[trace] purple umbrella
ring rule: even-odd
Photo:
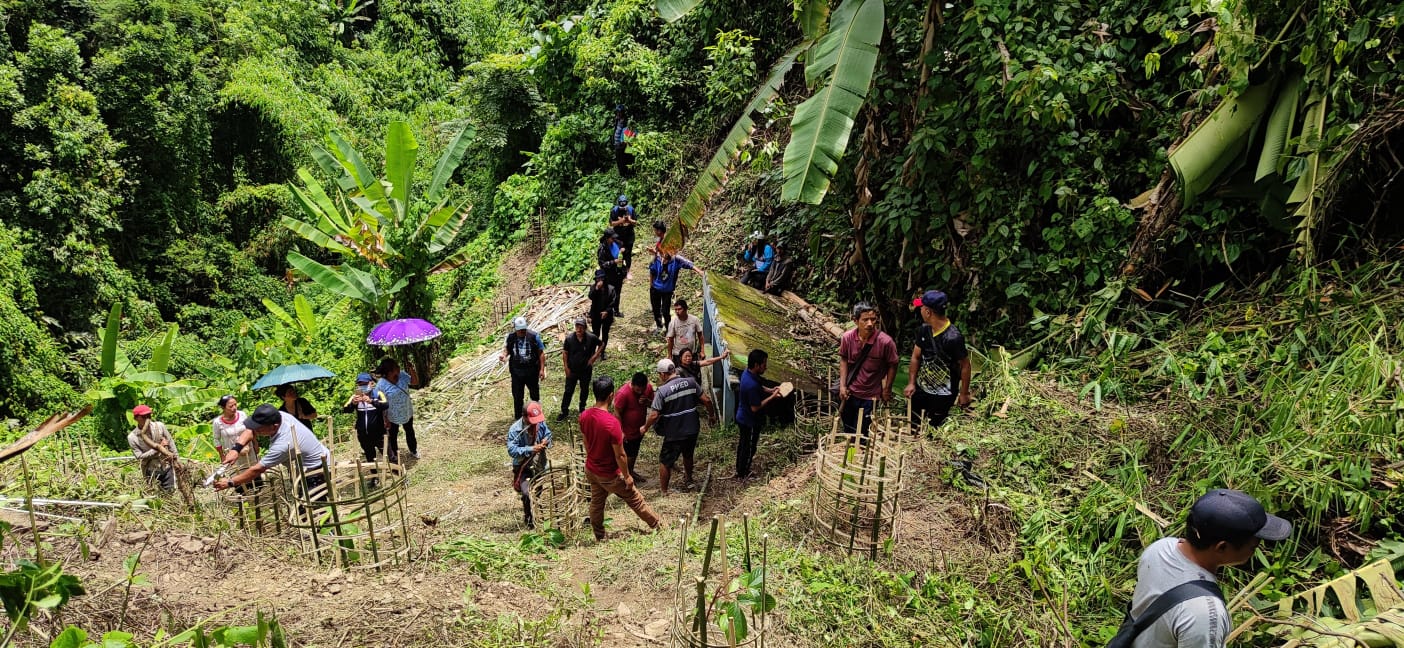
[[[416,318],[409,318],[387,321],[375,326],[366,339],[368,344],[374,346],[395,346],[411,344],[430,340],[441,336],[441,331],[431,323],[425,320]]]

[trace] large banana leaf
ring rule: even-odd
[[[1257,182],[1279,174],[1282,166],[1283,154],[1287,141],[1290,137],[1297,112],[1300,96],[1304,87],[1301,75],[1294,75],[1282,88],[1278,95],[1268,119],[1262,148],[1259,158],[1254,179]]]
[[[827,21],[829,14],[829,0],[797,0],[795,4],[794,17],[801,27],[805,40],[813,41],[822,36],[827,26]]]
[[[459,130],[437,162],[433,174],[430,184],[424,197],[431,203],[440,202],[440,195],[449,180],[460,165],[476,132],[473,126],[469,125]]]
[[[667,22],[671,23],[677,21],[689,12],[699,4],[702,0],[657,0],[656,7],[661,17]]]
[[[392,212],[395,218],[394,224],[398,226],[404,222],[413,180],[413,175],[418,152],[418,145],[407,122],[395,120],[388,125],[385,148],[386,154],[385,166],[387,179],[390,184],[390,198],[392,202]]]
[[[389,290],[380,290],[374,275],[349,265],[330,267],[310,259],[295,251],[290,251],[287,256],[288,263],[298,271],[306,275],[314,282],[335,293],[368,305],[376,316],[382,315],[388,310],[389,300],[392,295],[404,286],[406,281],[402,280]]]
[[[1250,88],[1238,96],[1225,99],[1169,155],[1170,164],[1176,175],[1177,184],[1181,192],[1182,205],[1188,207],[1204,192],[1211,188],[1220,175],[1244,153],[1251,135],[1272,100],[1273,83],[1264,83]]]
[[[153,351],[153,354],[148,363],[147,370],[151,372],[165,373],[168,367],[174,342],[178,334],[178,324],[173,323],[169,325],[167,332],[162,341]]]
[[[116,369],[117,347],[123,305],[119,302],[113,304],[110,310],[106,326],[103,331],[100,364],[101,375],[106,377],[115,375]]]
[[[815,94],[797,107],[792,123],[792,135],[784,154],[782,200],[817,204],[822,202],[848,143],[855,119],[866,99],[873,75],[884,25],[884,0],[844,0],[833,15],[829,30],[810,48],[805,77],[812,88],[819,83],[823,84]]]
[[[721,188],[730,170],[732,162],[756,128],[755,115],[767,107],[774,99],[797,58],[811,43],[803,42],[789,50],[775,63],[766,79],[728,133],[707,165],[700,174],[692,191],[687,197],[679,212],[677,227],[669,229],[663,244],[665,248],[676,251],[682,248],[687,232],[695,228],[704,214],[707,202],[713,194]]]

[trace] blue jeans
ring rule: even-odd
[[[861,432],[865,435],[869,427],[876,400],[872,399],[861,399],[851,395],[843,403],[840,416],[846,433],[853,434],[858,432],[859,411],[862,411],[863,428]]]

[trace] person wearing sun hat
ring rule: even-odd
[[[911,422],[914,432],[920,432],[923,423],[929,424],[933,429],[938,428],[946,419],[953,404],[963,407],[971,402],[970,384],[971,366],[963,335],[947,316],[948,298],[943,291],[927,290],[911,304],[918,309],[923,323],[918,329],[909,364],[908,381],[903,393],[911,402]]]
[[[175,475],[165,453],[157,447],[163,448],[170,453],[175,453],[175,443],[170,433],[162,422],[152,420],[153,409],[144,404],[139,404],[132,411],[136,426],[128,435],[127,440],[135,457],[139,460],[142,472],[145,478],[158,484],[164,491],[172,491],[175,486]]]
[[[547,468],[546,450],[552,442],[552,433],[545,421],[545,413],[540,403],[534,400],[527,403],[523,409],[523,415],[514,422],[508,431],[506,443],[508,453],[512,461],[513,488],[519,491],[524,513],[524,523],[528,529],[534,529],[534,519],[531,508],[530,479]]]
[[[1125,621],[1110,645],[1137,648],[1223,648],[1231,628],[1231,619],[1216,580],[1220,568],[1249,562],[1262,540],[1277,541],[1289,538],[1293,527],[1286,520],[1268,513],[1254,497],[1237,490],[1215,489],[1199,498],[1189,511],[1184,538],[1169,537],[1158,540],[1145,549],[1138,562],[1137,582]]]

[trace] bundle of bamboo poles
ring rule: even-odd
[[[761,535],[759,553],[753,551],[749,517],[743,514],[741,526],[742,550],[736,565],[730,564],[727,554],[728,525],[722,516],[712,516],[699,572],[690,579],[684,579],[684,573],[689,571],[688,558],[689,526],[687,518],[681,520],[670,645],[674,648],[734,648],[740,646],[763,648],[774,598],[767,591],[768,534]],[[726,627],[710,627],[723,609],[728,608],[740,611],[745,617],[745,623],[734,623]],[[749,591],[745,584],[732,587],[749,574],[754,591]],[[744,606],[740,604],[742,595],[750,598]],[[739,636],[728,636],[727,627],[733,630]],[[717,568],[713,570],[715,555]]]
[[[905,448],[903,444],[907,421],[887,413],[870,421],[863,420],[860,410],[859,434],[850,434],[843,431],[840,421],[834,420],[829,435],[821,440],[815,456],[817,483],[811,511],[816,528],[827,541],[851,554],[862,553],[874,560],[885,541],[897,541]]]

